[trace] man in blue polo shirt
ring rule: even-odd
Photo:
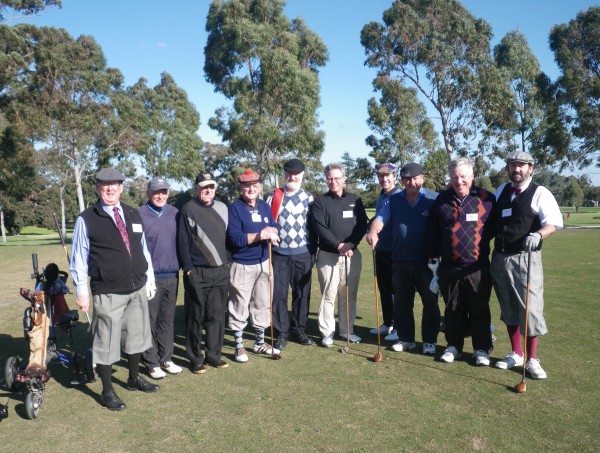
[[[409,163],[400,170],[401,180],[405,188],[385,201],[371,225],[366,241],[375,249],[379,239],[378,235],[386,224],[390,224],[392,228],[393,244],[392,256],[393,264],[394,312],[394,325],[398,335],[398,341],[392,346],[392,350],[397,352],[406,351],[416,348],[415,337],[414,304],[415,291],[418,291],[423,303],[422,328],[423,354],[435,354],[440,322],[440,314],[437,297],[429,288],[433,275],[427,264],[426,247],[426,232],[430,210],[438,194],[422,187],[424,182],[423,168],[418,163]]]

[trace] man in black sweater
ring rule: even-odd
[[[320,331],[323,337],[322,343],[323,347],[332,347],[335,328],[335,300],[338,299],[339,337],[354,343],[360,342],[361,338],[352,331],[356,315],[356,301],[362,262],[361,255],[357,247],[367,230],[368,219],[361,199],[352,193],[346,192],[344,188],[346,179],[343,166],[333,162],[325,167],[325,174],[329,191],[315,200],[313,210],[313,225],[318,237],[318,247],[317,270],[322,296],[318,316]],[[346,286],[348,291],[348,299],[346,295]]]
[[[229,286],[230,270],[225,243],[228,220],[228,209],[222,202],[214,200],[217,184],[210,173],[202,173],[197,176],[195,185],[197,197],[185,204],[181,210],[178,225],[178,249],[184,274],[186,334],[186,352],[190,362],[190,368],[193,374],[204,374],[206,370],[202,344],[202,328],[206,331],[204,350],[206,355],[206,363],[216,368],[226,368],[230,365],[221,358],[221,353],[224,337],[225,313]]]

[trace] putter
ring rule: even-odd
[[[527,357],[527,345],[528,323],[528,309],[530,289],[530,276],[531,268],[530,264],[531,258],[531,251],[528,252],[527,271],[526,289],[525,310],[525,329],[523,339],[523,351],[524,363],[523,368],[522,379],[520,383],[515,386],[515,391],[518,393],[526,393],[526,384],[525,380],[526,374],[526,363],[525,361]]]
[[[341,352],[344,353],[348,353],[350,349],[350,339],[349,316],[349,300],[348,277],[348,257],[344,255],[345,271],[345,279],[346,301],[346,322],[347,326],[346,346],[342,347]]]
[[[382,354],[380,348],[380,340],[379,319],[378,296],[378,287],[376,265],[376,259],[375,250],[373,250],[372,253],[373,258],[374,280],[375,298],[377,326],[377,340],[378,350],[372,359],[376,363],[382,361]]]
[[[65,237],[63,237],[57,217],[55,212],[53,212],[52,215],[62,244],[65,255],[67,260],[67,263],[70,267],[70,259],[68,251],[66,245]],[[88,327],[87,332],[91,332],[91,325],[92,323],[88,312],[87,311],[85,312],[88,322],[89,326]]]
[[[269,271],[269,287],[270,309],[270,322],[271,344],[271,356],[273,360],[281,360],[281,355],[274,352],[275,348],[274,336],[273,321],[273,301],[272,278],[272,245],[270,241],[268,243],[269,263],[268,261]]]

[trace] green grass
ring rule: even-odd
[[[202,377],[188,372],[162,380],[160,393],[148,395],[126,391],[122,386],[128,375],[123,361],[114,367],[115,388],[129,408],[121,413],[111,413],[98,405],[99,381],[83,387],[69,386],[70,370],[53,364],[53,377],[47,386],[39,419],[30,422],[23,417],[23,394],[10,394],[10,418],[2,422],[0,450],[9,452],[31,449],[37,439],[43,439],[44,451],[294,451],[344,452],[353,451],[484,451],[488,452],[575,451],[597,451],[597,419],[600,414],[600,394],[597,390],[600,351],[599,316],[596,279],[600,271],[598,249],[600,230],[562,230],[544,243],[546,318],[551,332],[540,341],[539,354],[549,377],[546,381],[527,381],[527,393],[519,395],[512,390],[520,380],[520,372],[472,366],[469,340],[465,348],[465,359],[448,365],[417,353],[393,353],[385,348],[383,362],[376,364],[370,361],[377,350],[376,339],[367,333],[375,324],[371,252],[362,245],[363,261],[356,332],[366,340],[344,355],[338,351],[344,343],[337,341],[334,350],[289,344],[279,362],[251,354],[249,364],[232,363],[233,343],[230,331],[226,331],[225,357],[232,365],[226,370],[209,369]],[[25,356],[29,346],[22,338],[21,321],[25,302],[16,294],[20,286],[31,287],[31,252],[38,252],[41,265],[53,261],[66,268],[62,247],[58,244],[0,248],[4,271],[0,276],[0,362],[10,355]],[[497,338],[494,360],[509,352],[509,343],[500,321],[497,299],[490,301]],[[185,366],[182,299],[181,292],[176,317],[175,361]],[[309,334],[317,341],[318,333],[316,318],[319,296],[315,277],[312,296]],[[84,322],[78,329],[78,347],[81,351],[90,342]],[[10,393],[1,390],[2,403]],[[67,302],[74,308],[73,296]],[[415,314],[420,319],[420,307]]]

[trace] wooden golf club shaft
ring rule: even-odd
[[[528,252],[527,271],[526,287],[525,310],[525,322],[523,340],[523,361],[522,380],[516,387],[517,393],[524,393],[526,390],[526,385],[525,381],[526,373],[527,347],[528,325],[528,311],[530,291],[531,255],[531,251]]]
[[[270,313],[270,323],[271,345],[271,354],[272,358],[275,358],[274,350],[275,348],[274,340],[273,317],[273,305],[272,307],[273,302],[272,273],[272,245],[270,239],[268,242],[268,252],[269,286]]]
[[[346,342],[346,347],[349,351],[350,340],[350,336],[349,315],[349,298],[348,275],[348,256],[346,255],[344,256],[345,268],[345,280],[346,302],[346,329],[347,333]]]

